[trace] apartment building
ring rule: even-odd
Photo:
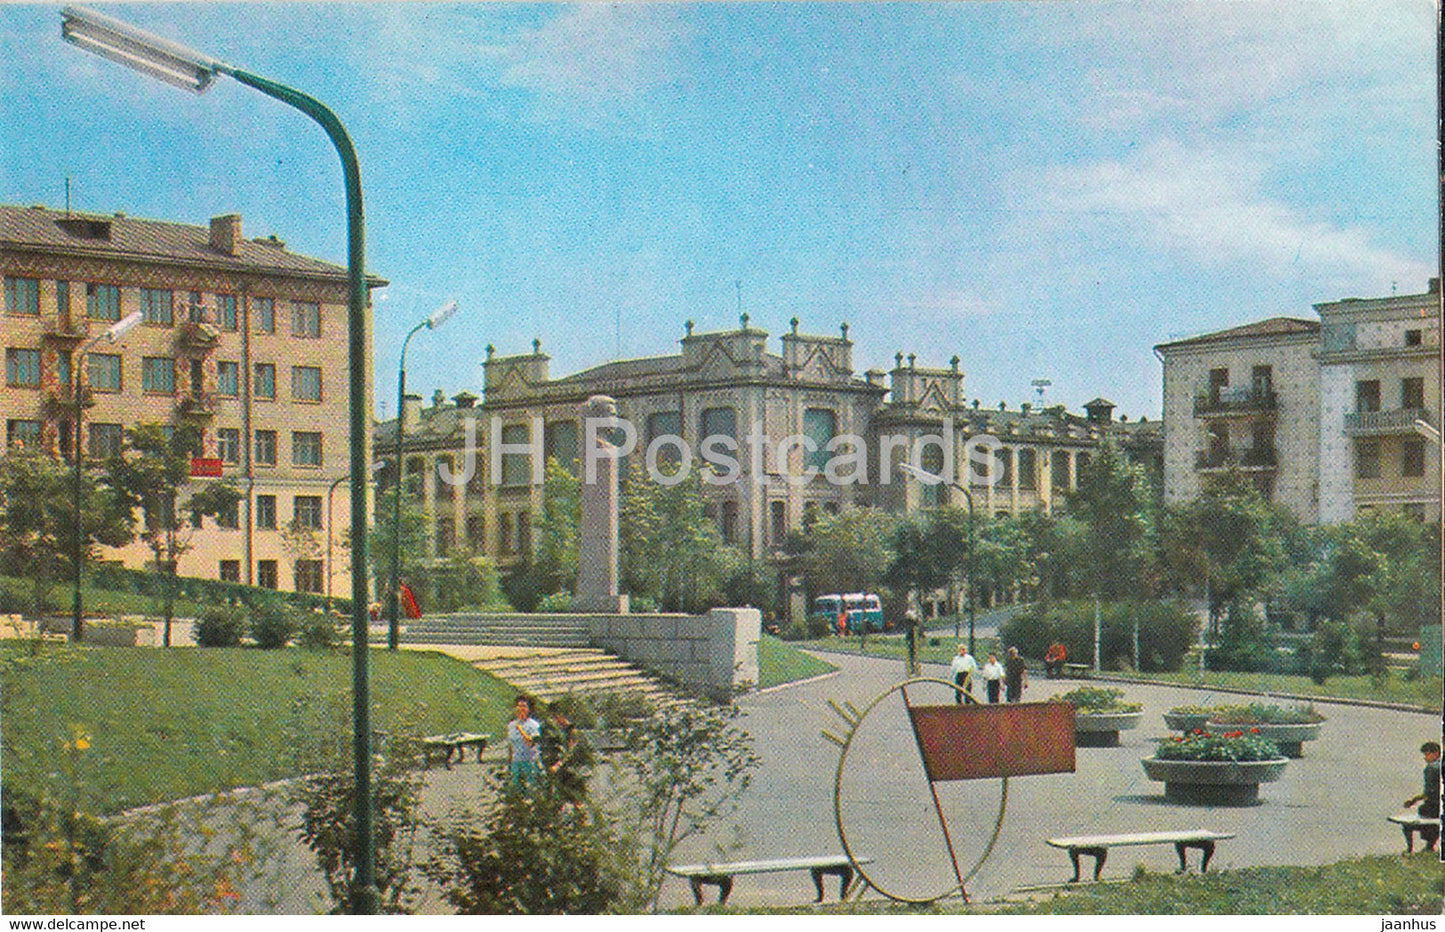
[[[856,372],[847,324],[835,336],[803,333],[796,318],[779,340],[779,352],[769,352],[769,335],[743,316],[738,329],[698,334],[688,322],[677,354],[615,361],[556,379],[550,375],[550,360],[535,340],[531,353],[503,356],[486,347],[483,395],[434,393],[427,408],[415,394],[404,400],[406,488],[434,524],[433,555],[442,557],[458,545],[490,556],[502,566],[520,564],[531,550],[533,517],[541,507],[543,490],[534,467],[547,457],[573,463],[584,443],[578,409],[592,394],[610,395],[637,432],[636,462],[657,437],[676,435],[696,449],[702,438],[724,435],[743,445],[752,432],[766,439],[759,459],[740,453],[738,475],[727,485],[706,487],[708,508],[722,536],[762,560],[779,550],[787,534],[851,503],[904,511],[964,500],[953,488],[911,480],[896,467],[922,437],[940,438],[920,446],[922,467],[941,473],[949,455],[960,483],[966,475],[978,514],[994,516],[1055,509],[1075,486],[1079,468],[1106,435],[1113,434],[1144,462],[1155,462],[1163,439],[1159,423],[1114,421],[1111,404],[1101,398],[1085,418],[1055,407],[986,407],[965,397],[958,357],[938,369],[918,365],[917,356],[895,355],[892,369]],[[861,438],[864,475],[858,483],[828,482],[828,441],[847,436]],[[969,442],[984,433],[994,438],[992,470],[966,470]],[[378,424],[373,445],[384,462],[395,456],[397,420]],[[444,480],[463,473],[468,421],[478,452],[464,486]],[[812,439],[816,452],[778,447],[790,435]],[[494,441],[506,446],[494,464],[489,453]],[[881,482],[885,459],[891,481]],[[818,473],[801,482],[810,467]]]
[[[72,376],[78,375],[85,399],[81,453],[93,463],[120,450],[126,428],[145,423],[194,425],[203,432],[205,453],[244,494],[237,511],[188,529],[177,573],[297,591],[350,591],[349,562],[327,559],[350,526],[349,495],[343,485],[349,462],[346,268],[290,252],[278,238],[246,239],[238,215],[215,217],[207,226],[0,204],[0,273],[3,277],[0,330],[7,372],[0,393],[8,449],[24,445],[71,457]],[[74,352],[136,310],[144,320],[115,343],[97,342],[78,360]],[[152,564],[153,553],[141,541],[103,554],[136,569]]]
[[[1404,511],[1423,520],[1440,520],[1441,305],[1439,279],[1431,279],[1425,293],[1366,299],[1352,298],[1314,305],[1320,320],[1280,317],[1154,347],[1163,364],[1164,482],[1166,502],[1181,502],[1197,497],[1209,475],[1235,468],[1249,476],[1266,497],[1287,506],[1303,522],[1335,523],[1378,508]]]

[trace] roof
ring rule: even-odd
[[[1318,333],[1321,324],[1314,320],[1286,317],[1276,317],[1236,327],[1157,345],[1155,349],[1161,349],[1200,345],[1241,339]]]
[[[289,274],[345,278],[347,267],[286,251],[283,242],[275,239],[239,240],[235,257],[211,248],[209,226],[130,218],[123,214],[103,215],[0,204],[0,246],[26,248],[145,261],[159,261],[244,270],[262,269]],[[104,229],[108,235],[87,235],[82,231],[88,221],[92,228]],[[383,284],[382,279],[368,277],[372,285]]]
[[[608,362],[549,381],[549,385],[574,385],[617,380],[628,380],[687,373],[689,369],[682,354],[646,357]],[[782,357],[771,353],[764,353],[762,357],[765,377],[782,377],[786,375],[785,362]]]

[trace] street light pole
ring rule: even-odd
[[[244,71],[104,15],[77,6],[63,9],[62,37],[80,48],[120,63],[162,81],[200,94],[222,73],[304,113],[322,126],[339,155],[343,172],[347,206],[349,406],[350,475],[365,475],[368,416],[366,393],[366,285],[364,269],[364,223],[359,167],[350,138],[341,122],[325,105],[304,93]],[[352,545],[353,741],[355,792],[353,819],[358,848],[351,907],[354,912],[374,915],[379,904],[375,881],[375,853],[371,798],[371,742],[367,629],[367,550],[365,533],[357,533]],[[366,485],[359,482],[351,484],[351,518],[353,527],[366,528]]]
[[[75,517],[75,544],[72,556],[74,562],[72,618],[72,638],[76,641],[83,641],[82,596],[82,569],[87,546],[82,507],[82,428],[83,402],[80,385],[80,373],[87,351],[102,340],[112,344],[142,320],[142,312],[136,311],[113,324],[103,333],[85,343],[72,353],[70,365],[72,400],[74,412],[72,451],[73,459],[73,502]]]
[[[974,596],[974,541],[976,518],[974,503],[970,490],[963,485],[937,474],[929,472],[908,462],[899,463],[900,469],[917,479],[947,484],[964,495],[968,507],[969,517],[967,540],[966,567],[967,580],[966,593],[966,601],[969,626],[969,654],[975,654],[975,632],[976,626]],[[955,639],[960,635],[957,623],[955,629]]]
[[[414,326],[405,337],[399,358],[398,375],[396,457],[396,479],[393,498],[393,533],[388,603],[388,649],[395,650],[399,648],[399,574],[401,543],[401,502],[404,484],[404,430],[405,376],[406,356],[410,341],[422,328],[433,330],[440,326],[456,312],[457,301],[448,301],[435,310],[432,314]]]

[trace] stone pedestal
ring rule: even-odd
[[[616,614],[629,612],[629,598],[619,593],[619,561],[618,461],[614,446],[599,436],[596,441],[598,450],[583,450],[584,459],[590,455],[597,466],[591,483],[584,468],[580,490],[581,510],[578,541],[578,573],[571,609],[576,612]],[[615,418],[616,404],[610,397],[598,395],[590,398],[581,411],[585,436],[587,419]]]

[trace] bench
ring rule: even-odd
[[[1086,664],[1070,662],[1066,662],[1062,664],[1061,673],[1062,678],[1082,679],[1086,677],[1091,668]]]
[[[490,738],[488,734],[465,733],[452,733],[421,738],[419,742],[424,753],[424,769],[429,769],[434,755],[438,756],[447,769],[451,769],[452,755],[456,755],[458,764],[465,761],[465,749],[470,746],[476,749],[477,761],[480,763]]]
[[[1407,844],[1407,853],[1413,852],[1414,839],[1416,832],[1420,834],[1427,850],[1433,850],[1440,837],[1440,817],[1421,816],[1412,812],[1405,812],[1400,814],[1388,816],[1388,821],[1400,825]]]
[[[1200,871],[1205,873],[1213,855],[1216,841],[1235,837],[1234,833],[1221,833],[1208,830],[1188,830],[1109,835],[1079,836],[1049,839],[1046,844],[1058,848],[1067,849],[1074,868],[1074,875],[1070,882],[1075,884],[1080,878],[1080,855],[1089,855],[1095,858],[1094,879],[1098,880],[1106,860],[1108,848],[1114,847],[1174,843],[1180,864],[1179,874],[1187,869],[1185,854],[1187,848],[1199,848],[1202,852]]]
[[[823,876],[828,875],[840,877],[839,900],[844,899],[854,879],[853,863],[845,855],[831,856],[797,857],[779,859],[666,866],[666,872],[688,879],[697,906],[703,904],[702,885],[716,886],[718,893],[718,904],[724,904],[732,889],[734,877],[738,875],[809,869],[817,892],[814,902],[821,902],[823,898]],[[860,864],[872,862],[872,858],[860,857],[856,862]]]

